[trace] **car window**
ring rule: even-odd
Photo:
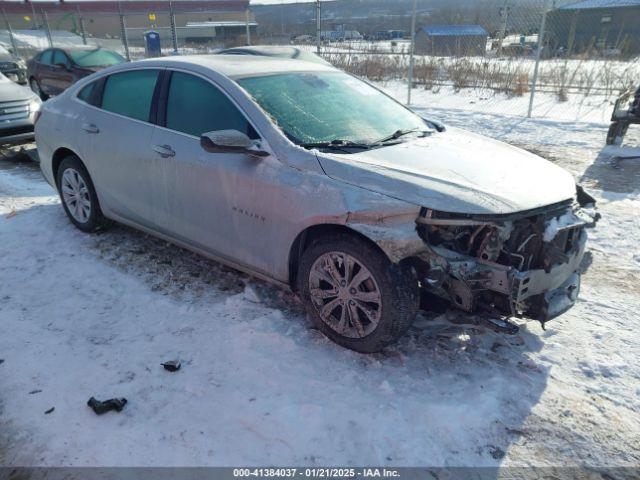
[[[69,62],[68,58],[62,51],[58,50],[55,50],[53,54],[53,59],[52,61],[53,65],[57,65],[62,64],[68,66],[69,66]]]
[[[427,128],[425,122],[417,115],[369,85],[349,75],[337,72],[291,73],[262,76],[241,79],[237,81],[273,119],[274,123],[291,139],[300,144],[330,142],[337,140],[350,141],[358,143],[374,142],[399,130],[423,130]]]
[[[52,53],[54,53],[50,50],[45,50],[40,56],[39,61],[40,63],[50,65],[52,62]]]
[[[124,57],[113,51],[101,49],[92,50],[84,50],[70,51],[70,55],[77,66],[84,67],[104,67],[124,63],[125,61]]]
[[[94,81],[81,89],[77,96],[77,97],[85,102],[95,106],[97,106],[96,104],[95,97],[92,96],[96,88],[98,81]]]
[[[111,75],[107,78],[104,88],[101,107],[105,110],[116,113],[135,119],[149,122],[150,110],[154,91],[159,72],[156,70],[138,70],[119,73]]]
[[[251,138],[258,138],[257,134],[244,116],[224,93],[210,83],[198,77],[180,72],[173,72],[171,79],[168,95],[166,113],[166,127],[181,132],[199,137],[202,133],[221,130],[237,130],[246,134]]]

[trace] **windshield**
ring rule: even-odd
[[[70,51],[68,52],[75,64],[81,67],[104,67],[122,63],[126,60],[117,53],[107,50],[99,49],[94,50],[82,50]]]
[[[314,73],[291,73],[241,79],[237,81],[272,118],[291,140],[302,145],[337,141],[363,143],[375,142],[398,131],[423,130],[429,128],[421,118],[369,85],[349,75],[339,72],[316,72]]]

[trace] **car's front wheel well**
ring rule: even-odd
[[[53,178],[56,179],[58,178],[58,170],[61,163],[64,159],[70,156],[75,156],[79,158],[76,153],[69,149],[65,147],[57,149],[53,154],[52,159],[52,168]]]
[[[297,236],[291,247],[289,257],[289,285],[294,291],[297,290],[297,278],[299,263],[303,253],[313,242],[321,238],[344,234],[352,236],[368,243],[385,255],[384,251],[374,242],[371,239],[347,226],[336,224],[320,224],[308,227]]]

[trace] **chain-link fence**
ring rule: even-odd
[[[457,7],[454,1],[449,8],[428,8],[433,2],[417,0],[414,15],[409,11],[399,29],[397,17],[385,27],[379,20],[372,22],[376,31],[363,24],[342,24],[340,19],[324,20],[321,32],[322,56],[338,67],[382,84],[397,97],[415,105],[433,108],[469,110],[502,114],[577,121],[608,121],[615,98],[640,84],[640,2],[595,0],[566,2],[547,0],[476,0]],[[414,52],[412,61],[412,17],[415,21]],[[409,77],[413,88],[408,88]]]
[[[16,7],[17,2],[2,2],[4,29],[0,28],[0,45],[25,59],[50,46],[96,45],[113,50],[132,60],[151,55],[210,53],[221,48],[249,44],[291,44],[316,52],[338,67],[381,84],[398,98],[416,106],[581,121],[607,121],[615,97],[640,84],[640,2],[625,0],[476,0],[443,2],[438,0],[400,0],[391,3],[372,0],[364,13],[355,11],[358,2],[321,2],[284,6],[256,20],[247,0],[226,0],[222,2],[104,2],[108,7],[90,9],[81,2],[47,3],[33,2]],[[159,47],[150,51],[144,35],[150,30],[159,34]]]

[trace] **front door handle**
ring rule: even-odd
[[[174,157],[175,156],[175,152],[170,145],[154,145],[153,148],[154,151],[164,158]]]
[[[91,134],[95,134],[99,133],[100,130],[99,129],[96,125],[87,123],[85,123],[82,125],[82,129],[86,132]]]

